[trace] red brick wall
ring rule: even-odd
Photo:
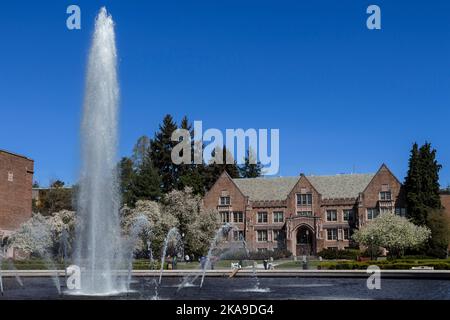
[[[232,222],[232,211],[239,211],[243,212],[244,216],[244,223],[237,223],[233,224],[240,230],[243,230],[245,237],[248,242],[249,238],[248,221],[249,218],[246,212],[247,204],[247,199],[241,192],[234,183],[228,174],[225,171],[218,179],[212,187],[205,195],[203,199],[203,206],[208,209],[216,209],[219,211],[230,211],[230,218]],[[230,206],[221,206],[219,202],[221,196],[230,196]]]
[[[248,221],[247,226],[248,233],[247,234],[247,244],[254,250],[261,248],[265,248],[271,250],[277,248],[278,242],[273,239],[273,230],[280,230],[284,227],[284,222],[280,223],[274,223],[273,216],[274,212],[283,212],[283,217],[285,222],[287,212],[286,207],[282,206],[259,206],[257,207],[253,207],[249,210],[247,212]],[[268,242],[257,242],[257,230],[267,230],[268,238]],[[258,223],[258,212],[267,212],[268,216],[268,223]]]
[[[448,217],[450,218],[450,194],[441,194],[440,197],[442,206],[444,207],[444,210]]]
[[[321,196],[317,192],[309,181],[305,176],[301,176],[299,180],[290,193],[287,198],[287,209],[292,220],[288,222],[286,241],[287,249],[296,255],[297,233],[298,228],[302,225],[308,225],[314,233],[312,238],[318,239],[319,235],[313,218],[297,216],[297,211],[312,211],[315,216],[320,218],[321,214],[320,210]],[[296,194],[303,192],[308,193],[312,193],[312,206],[307,206],[297,207],[297,199]]]
[[[18,228],[20,224],[26,221],[31,217],[32,209],[32,190],[34,163],[33,160],[6,152],[0,150],[0,230],[14,230]],[[13,181],[8,181],[8,174],[13,173]]]
[[[360,225],[365,224],[367,220],[366,211],[367,208],[372,208],[376,207],[379,200],[379,192],[383,190],[381,190],[383,184],[387,184],[390,189],[394,207],[406,207],[402,185],[400,183],[390,171],[384,164],[376,174],[363,193],[360,205],[358,212]]]
[[[448,194],[441,194],[440,197],[442,206],[444,207],[444,211],[448,217],[450,222],[450,195]],[[450,248],[450,242],[449,244],[449,250]]]

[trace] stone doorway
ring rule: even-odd
[[[296,255],[299,256],[306,255],[308,256],[313,255],[313,230],[309,227],[305,225],[301,225],[297,230],[296,239]]]

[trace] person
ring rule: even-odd
[[[170,255],[168,255],[166,259],[167,270],[171,269],[172,267],[172,260]]]
[[[185,258],[186,263],[189,263],[190,262],[190,258],[188,254],[187,255],[186,253]]]
[[[264,269],[267,270],[268,263],[267,259],[264,259],[263,261]]]
[[[308,265],[306,255],[304,255],[303,258],[303,263],[302,261],[303,267],[304,270],[308,269]]]
[[[201,256],[200,261],[201,269],[203,270],[205,268],[206,262],[206,257],[202,256]]]
[[[175,255],[172,260],[172,270],[175,270],[176,269],[177,261],[177,256]]]

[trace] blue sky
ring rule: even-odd
[[[186,113],[191,120],[202,120],[204,128],[280,128],[280,175],[348,173],[352,172],[374,172],[384,161],[401,180],[404,180],[411,143],[429,141],[438,149],[438,159],[443,165],[441,184],[445,186],[450,183],[450,144],[447,138],[450,98],[450,2],[446,1],[293,1],[209,1],[55,1],[10,1],[1,4],[0,11],[0,148],[24,154],[35,160],[35,177],[43,186],[56,177],[72,184],[77,179],[79,146],[78,133],[86,63],[95,14],[105,4],[116,23],[121,95],[120,155],[129,155],[137,138],[144,134],[152,136],[165,113],[172,113],[178,121]],[[366,28],[366,7],[371,4],[380,5],[382,14],[382,30],[371,31]],[[82,13],[82,29],[71,31],[66,28],[66,7],[71,4],[80,5]]]

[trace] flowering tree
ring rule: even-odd
[[[168,232],[172,227],[176,227],[181,235],[185,251],[187,253],[203,254],[207,249],[210,241],[214,233],[218,226],[218,213],[214,210],[203,210],[201,207],[201,197],[194,195],[191,188],[187,188],[183,191],[175,190],[165,195],[162,202],[158,202],[147,200],[141,200],[136,202],[135,208],[124,207],[121,212],[122,214],[122,226],[124,233],[129,235],[135,221],[143,216],[148,220],[151,230],[151,239],[152,249],[155,254],[159,254],[165,238]],[[146,240],[143,234],[137,242],[135,250],[146,250]]]
[[[405,218],[396,215],[392,213],[385,213],[378,216],[378,217],[355,232],[352,239],[361,244],[367,246],[377,246],[386,248],[391,256],[398,256],[402,255],[405,249],[416,248],[425,242],[430,236],[431,232],[427,227],[421,226],[416,226]]]
[[[65,258],[64,255],[68,254],[72,251],[73,241],[75,236],[76,222],[76,213],[73,211],[66,210],[62,210],[54,213],[47,218],[49,224],[51,229],[52,244],[53,253]]]
[[[31,218],[26,222],[22,224],[18,231],[11,236],[9,245],[21,250],[26,253],[31,254],[35,254],[42,255],[46,253],[52,246],[52,236],[51,227],[47,218],[46,218],[40,214],[33,214],[32,218]]]
[[[54,213],[50,216],[44,216],[38,213],[33,214],[31,218],[26,222],[22,224],[18,231],[11,236],[9,245],[22,251],[29,254],[35,254],[41,256],[58,252],[60,245],[61,234],[66,230],[68,238],[67,240],[70,244],[74,235],[75,223],[75,212],[66,210],[64,210]]]
[[[146,219],[148,223],[148,228],[151,230],[140,230],[142,231],[136,243],[135,248],[136,252],[147,250],[147,240],[151,241],[153,253],[154,251],[158,255],[168,231],[178,223],[175,217],[169,214],[163,214],[161,208],[161,204],[157,202],[149,200],[138,200],[134,208],[130,208],[126,206],[122,208],[121,212],[122,220],[122,227],[124,234],[130,236],[136,222],[141,219]]]
[[[130,244],[134,246],[135,252],[146,253],[148,241],[150,241],[153,253],[159,255],[168,231],[175,226],[182,236],[182,243],[186,253],[204,254],[207,250],[210,241],[219,225],[217,210],[203,210],[201,204],[201,198],[193,194],[191,187],[181,191],[172,191],[164,197],[162,203],[148,200],[138,200],[134,208],[124,206],[121,211],[121,224],[124,236],[131,240]],[[63,210],[44,217],[38,213],[33,215],[31,219],[23,224],[19,230],[10,238],[10,245],[22,250],[27,253],[32,253],[40,255],[47,254],[60,254],[61,246],[64,242],[65,249],[70,252],[72,241],[74,237],[77,221],[76,212]],[[62,237],[64,233],[66,238]]]
[[[170,215],[175,217],[177,221],[176,226],[182,236],[185,249],[187,253],[203,254],[207,251],[210,241],[219,225],[217,210],[202,210],[201,197],[193,194],[192,188],[187,187],[183,190],[174,190],[165,195],[162,202],[162,209],[165,215]]]
[[[75,231],[76,219],[74,211],[65,210],[61,210],[61,211],[53,213],[48,219],[51,228],[54,241],[58,241],[60,238],[63,230],[67,231],[70,235],[73,238]]]

